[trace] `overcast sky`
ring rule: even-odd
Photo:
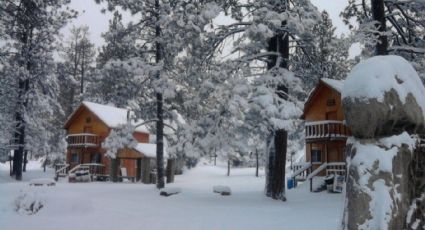
[[[90,31],[90,37],[92,42],[98,47],[102,46],[105,43],[101,37],[101,33],[106,32],[108,28],[109,20],[112,16],[112,14],[108,12],[104,14],[100,12],[102,6],[95,3],[94,0],[72,0],[70,7],[80,12],[80,16],[62,30],[62,31],[66,39],[69,35],[69,29],[73,26],[89,25]],[[336,29],[337,34],[345,34],[349,33],[348,27],[344,24],[342,20],[339,16],[340,13],[345,7],[348,3],[348,0],[311,0],[312,3],[317,6],[319,10],[326,10],[329,14],[331,18]],[[131,20],[130,15],[124,15],[123,19],[126,21]]]

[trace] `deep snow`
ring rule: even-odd
[[[136,183],[107,183],[103,182],[81,183],[68,183],[63,179],[54,186],[46,187],[30,187],[28,181],[35,178],[54,177],[50,169],[46,174],[36,167],[29,167],[30,171],[24,174],[24,182],[15,182],[8,177],[8,167],[0,164],[0,229],[13,230],[30,229],[34,230],[81,229],[99,230],[114,229],[266,229],[338,229],[343,198],[340,194],[318,193],[310,193],[308,183],[287,192],[288,202],[276,201],[265,197],[263,193],[264,183],[264,176],[255,177],[255,168],[248,168],[232,169],[230,178],[226,176],[226,166],[214,166],[202,164],[180,176],[176,176],[174,184],[165,186],[181,188],[181,193],[168,197],[159,196],[159,192],[154,185],[147,185]],[[46,203],[38,213],[31,215],[17,213],[14,209],[14,200],[19,196],[21,191],[35,193]],[[213,193],[212,188],[216,185],[229,186],[232,191],[232,196],[220,196]]]

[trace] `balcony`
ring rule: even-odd
[[[89,133],[81,133],[77,134],[71,134],[66,137],[68,147],[98,147],[100,144],[98,135]]]
[[[321,139],[322,140],[332,140],[345,139],[351,135],[349,128],[341,121],[331,120],[325,120],[321,121],[305,122],[306,132],[306,140],[309,141]]]

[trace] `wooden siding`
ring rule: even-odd
[[[145,133],[135,132],[134,134],[133,132],[133,137],[140,143],[149,143],[149,134]]]
[[[94,114],[84,106],[80,106],[66,125],[67,134],[77,134],[86,132],[96,134],[99,136],[100,142],[103,142],[110,132],[110,128]],[[82,147],[76,148],[68,148],[66,154],[66,160],[70,165],[70,169],[81,163],[92,163],[93,155],[100,153],[101,155],[101,164],[105,165],[103,173],[105,174],[109,174],[110,168],[110,159],[105,156],[106,150],[99,147],[92,147],[86,148]],[[140,159],[143,155],[132,149],[119,150],[118,157],[122,159],[119,162],[119,167],[125,167],[127,170],[128,176],[136,176],[136,159]],[[149,143],[149,134],[145,133],[135,132],[133,135],[136,140],[141,143]],[[71,162],[71,154],[75,152],[78,154],[79,162]]]
[[[334,90],[322,83],[320,83],[316,92],[305,106],[306,106],[303,116],[306,121],[332,120],[344,120],[344,116],[341,104],[341,97],[340,93]],[[327,104],[328,99],[335,99],[335,105],[331,106]],[[327,115],[330,116],[332,117],[327,117]],[[334,115],[336,112],[336,116]]]
[[[320,82],[306,104],[302,118],[307,122],[331,120],[342,121],[344,120],[344,115],[341,103],[341,94],[337,91],[328,86],[322,82]],[[345,162],[345,149],[346,141],[344,137],[337,140],[332,140],[324,137],[323,140],[313,139],[306,141],[306,162],[311,162],[311,153],[312,149],[317,149],[321,151],[321,163],[312,163],[312,170],[318,169],[322,163],[329,162]],[[323,176],[327,173],[324,169],[318,176]],[[334,104],[328,102],[328,100],[334,100]]]

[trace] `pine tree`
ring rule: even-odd
[[[31,127],[35,127],[43,122],[39,119],[33,119],[40,113],[53,111],[51,102],[55,102],[53,93],[56,81],[52,72],[53,68],[53,53],[55,37],[58,35],[59,29],[63,27],[69,18],[73,17],[73,13],[61,8],[70,2],[66,0],[54,1],[43,1],[21,0],[19,1],[8,1],[0,3],[0,25],[4,26],[3,37],[16,52],[11,52],[6,55],[2,72],[9,76],[8,85],[1,87],[7,87],[5,91],[15,96],[9,103],[14,105],[14,138],[15,148],[13,160],[13,169],[12,173],[18,181],[22,179],[22,168],[24,151],[27,150],[31,151],[32,146],[28,144],[28,139],[35,138],[40,134],[40,130],[35,134],[30,134]],[[44,140],[38,140],[45,144]]]
[[[424,40],[425,32],[425,24],[423,23],[425,19],[425,3],[421,1],[370,1],[350,0],[348,5],[342,14],[345,22],[351,28],[356,28],[352,21],[359,25],[355,32],[354,40],[364,45],[363,52],[363,56],[367,57],[376,54],[375,50],[379,49],[379,54],[391,54],[401,56],[412,63],[422,79],[425,81],[424,67],[425,60],[424,56],[425,52],[425,44]],[[372,3],[378,7],[372,7]],[[383,50],[386,45],[387,51]],[[385,13],[385,17],[381,16]],[[375,47],[378,43],[378,48]]]
[[[83,26],[79,27],[72,27],[70,31],[70,35],[69,39],[62,49],[62,57],[64,60],[64,66],[67,74],[63,76],[65,81],[61,82],[65,93],[62,95],[69,100],[64,100],[65,104],[61,105],[65,108],[66,117],[69,116],[78,103],[82,101],[84,97],[84,93],[88,77],[93,71],[94,59],[96,54],[94,46],[89,39],[89,30],[88,26]]]

